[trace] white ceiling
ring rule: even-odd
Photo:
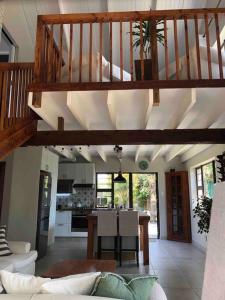
[[[179,89],[175,90],[160,90],[160,107],[152,107],[152,91],[148,90],[136,91],[117,91],[54,93],[43,93],[42,109],[34,109],[46,122],[41,121],[38,127],[45,130],[50,128],[57,129],[57,117],[64,116],[66,129],[72,129],[76,130],[83,129],[146,129],[183,128],[194,128],[223,127],[225,123],[224,89],[200,89],[195,90]],[[34,61],[34,54],[37,14],[93,12],[118,11],[158,9],[172,9],[216,7],[218,0],[203,0],[199,1],[193,0],[77,0],[4,0],[5,9],[4,24],[16,42],[19,47],[18,61]],[[124,146],[124,155],[128,155],[139,161],[143,157],[151,161],[163,155],[168,160],[181,154],[183,162],[211,145],[183,146],[141,146]],[[75,148],[76,153],[81,153],[87,160],[91,160],[93,156],[99,156],[105,161],[109,155],[113,155],[113,146],[92,147]],[[124,68],[129,71],[126,50],[126,41],[124,47]],[[98,34],[94,30],[94,50],[99,46]],[[119,61],[118,51],[113,51],[113,63],[118,65]],[[107,59],[109,51],[106,38],[104,44],[104,55]],[[84,53],[88,46],[88,41],[84,41]],[[225,0],[221,0],[220,7],[225,7]],[[179,27],[179,37],[182,38],[182,29]],[[114,42],[116,46],[117,35],[114,33]],[[172,50],[169,57],[173,62],[173,55]],[[102,32],[108,31],[107,26]],[[114,31],[118,30],[115,24]],[[84,38],[86,29],[84,27]]]

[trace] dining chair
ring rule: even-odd
[[[137,266],[139,266],[139,216],[138,211],[120,211],[119,214],[119,257],[120,267],[122,264],[122,252],[125,251],[134,251],[136,252],[136,256]],[[124,241],[126,241],[126,243],[133,243],[134,247],[130,248],[124,247]]]
[[[97,226],[98,246],[98,254],[97,252],[98,259],[101,259],[102,251],[114,251],[114,258],[117,259],[118,249],[118,239],[117,218],[117,213],[114,209],[110,211],[98,211],[97,214]],[[114,245],[113,249],[107,248],[102,248],[102,239],[108,237],[114,238],[113,239],[113,245]]]

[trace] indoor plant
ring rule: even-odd
[[[211,215],[212,199],[209,198],[205,196],[203,196],[197,200],[197,204],[193,210],[194,214],[193,217],[196,218],[196,217],[198,218],[198,222],[197,222],[199,229],[198,228],[198,233],[203,234],[201,233],[205,233],[207,234],[209,232],[210,220]]]
[[[147,80],[151,80],[152,78],[152,74],[151,43],[151,38],[153,26],[153,24],[152,20],[144,20],[146,21],[142,21],[143,43],[144,63],[144,79]],[[160,44],[164,45],[164,36],[162,32],[164,31],[164,20],[156,20],[156,37],[157,40]],[[132,35],[134,36],[134,40],[133,47],[137,49],[138,47],[139,49],[141,41],[140,32],[140,22],[136,22],[133,28]],[[135,64],[136,80],[141,80],[141,60],[139,59],[140,60],[135,60]],[[157,28],[159,25],[163,25],[158,28]]]

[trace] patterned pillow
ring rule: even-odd
[[[7,226],[3,225],[1,226],[0,227],[0,256],[8,256],[12,254],[11,250],[9,249],[7,240],[6,239],[6,227]]]

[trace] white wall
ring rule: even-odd
[[[38,205],[39,183],[42,148],[38,147],[29,147],[27,148],[18,148],[13,154],[13,161],[12,172],[10,176],[6,175],[9,180],[11,179],[10,192],[3,201],[8,201],[9,205],[8,218],[8,240],[22,240],[31,242],[32,248],[35,248],[36,235],[37,215]]]
[[[169,171],[171,168],[175,168],[177,170],[184,170],[184,167],[179,158],[174,159],[167,163],[164,159],[160,157],[151,163],[150,163],[148,168],[145,172],[157,172],[158,174],[159,201],[160,225],[160,236],[163,240],[167,238],[167,225],[166,206],[166,202],[165,179],[165,172]],[[107,159],[107,163],[105,163],[100,159],[95,159],[94,161],[96,164],[96,172],[118,172],[119,167],[119,163],[117,159],[113,157]],[[145,171],[140,170],[137,163],[133,160],[129,158],[124,158],[122,162],[122,168],[123,172],[143,172]]]
[[[18,61],[27,62],[34,61],[34,55],[36,39],[36,33],[37,15],[40,14],[59,13],[58,1],[46,0],[2,0],[1,2],[0,13],[3,12],[3,23],[7,30],[10,34],[16,43],[18,47]]]
[[[51,172],[52,176],[52,191],[51,195],[52,199],[50,213],[50,225],[48,241],[49,246],[54,242],[54,233],[55,219],[57,182],[58,172],[58,156],[55,154],[42,147],[26,147],[16,149],[6,160],[6,168],[4,190],[2,216],[2,222],[8,226],[8,240],[22,240],[31,242],[32,248],[35,248],[36,236],[37,218],[38,204],[39,188],[40,170]]]
[[[201,249],[205,251],[207,246],[207,243],[206,238],[204,234],[200,234],[198,233],[198,229],[197,220],[193,218],[193,209],[196,205],[197,199],[196,184],[195,173],[195,169],[197,166],[212,160],[218,155],[225,151],[225,145],[215,145],[200,153],[189,160],[185,163],[185,168],[188,170],[189,174],[189,182],[190,196],[191,218],[192,234],[192,238],[193,244],[194,244]]]

